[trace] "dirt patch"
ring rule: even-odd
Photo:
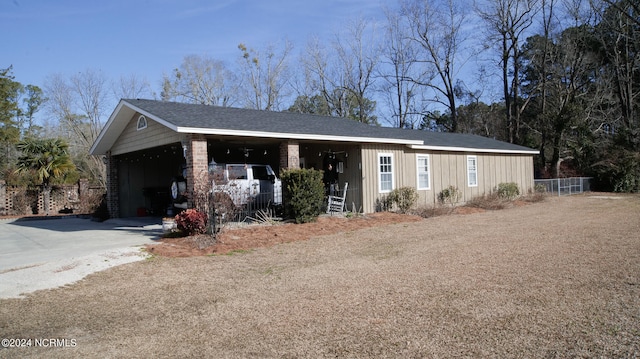
[[[199,248],[201,243],[211,240],[210,236],[206,235],[187,237],[162,239],[155,243],[146,246],[147,251],[153,254],[168,257],[182,257],[199,256],[215,254],[224,254],[236,251],[243,251],[255,248],[268,247],[278,244],[306,240],[312,237],[352,231],[364,228],[389,225],[394,223],[411,222],[422,220],[420,216],[406,215],[387,212],[378,213],[352,217],[336,216],[322,216],[315,222],[300,224],[289,223],[272,225],[256,224],[240,229],[227,229],[217,235],[215,244],[202,249]]]
[[[485,209],[472,207],[457,207],[453,209],[453,213],[456,214],[468,214],[481,213],[486,211]]]

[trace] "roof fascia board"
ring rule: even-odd
[[[258,131],[252,131],[230,130],[186,127],[177,127],[176,131],[182,133],[193,133],[215,135],[242,136],[247,137],[276,138],[283,138],[301,140],[313,140],[336,141],[352,142],[371,143],[384,143],[408,145],[422,145],[424,141],[388,138],[357,137],[349,136],[324,135],[306,134],[285,133]]]
[[[93,155],[98,146],[101,142],[108,130],[111,125],[115,120],[124,104],[124,101],[120,100],[120,101],[110,116],[107,122],[89,150],[89,155]]]
[[[504,150],[496,149],[476,148],[454,147],[437,146],[421,145],[410,145],[409,147],[413,149],[424,150],[444,151],[457,152],[467,152],[490,153],[517,154],[526,154],[535,155],[539,154],[539,150]]]

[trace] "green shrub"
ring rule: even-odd
[[[294,219],[296,223],[303,223],[315,221],[322,211],[322,206],[324,202],[324,185],[322,181],[323,171],[308,169],[290,169],[281,172],[281,176],[283,192],[283,201],[285,205],[285,215],[289,218]]]
[[[439,201],[443,204],[447,203],[452,205],[458,202],[461,196],[461,192],[459,190],[456,186],[451,185],[439,192],[438,197]]]
[[[415,204],[418,198],[417,192],[414,188],[410,187],[401,187],[393,190],[387,195],[386,199],[391,206],[395,205],[401,213],[407,213]]]
[[[500,198],[505,199],[512,200],[516,198],[520,195],[520,192],[517,184],[513,182],[508,182],[510,183],[502,183],[498,184],[496,192]]]
[[[199,211],[195,209],[188,209],[175,216],[176,225],[177,229],[189,235],[202,234],[206,233],[207,227],[207,223],[208,219],[206,213]]]

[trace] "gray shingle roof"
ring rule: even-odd
[[[206,129],[214,129],[232,131],[247,131],[297,135],[305,134],[323,136],[335,136],[355,138],[380,138],[382,143],[386,139],[406,140],[408,142],[422,141],[424,146],[476,149],[484,149],[511,152],[526,152],[535,153],[532,149],[476,135],[466,134],[446,133],[373,126],[357,122],[349,119],[289,112],[277,112],[193,104],[137,99],[125,99],[123,101],[179,128]]]
[[[530,148],[509,143],[482,136],[470,134],[454,133],[436,132],[420,130],[415,130],[392,128],[382,128],[382,130],[388,137],[396,137],[414,140],[422,140],[425,146],[462,148],[477,149],[486,149],[504,151],[515,151],[538,152]]]

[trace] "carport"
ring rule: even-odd
[[[148,216],[165,216],[172,203],[169,186],[176,177],[187,177],[186,168],[186,160],[181,142],[161,146],[118,155],[111,158],[111,166],[117,166],[119,209],[120,217]],[[278,141],[259,141],[222,139],[211,136],[207,141],[207,154],[208,162],[225,163],[244,163],[269,164],[278,173],[280,169],[280,150]],[[328,163],[332,164],[342,185],[349,180],[349,171],[358,165],[355,160],[358,156],[358,146],[337,146],[329,147],[323,143],[304,142],[299,144],[299,168],[326,169]]]
[[[172,203],[170,185],[175,178],[183,177],[187,183],[188,206],[193,207],[193,188],[208,188],[207,170],[209,162],[268,164],[278,173],[285,168],[305,168],[324,169],[330,161],[336,170],[340,182],[350,182],[349,203],[360,204],[358,185],[361,175],[360,166],[360,146],[351,142],[330,140],[315,134],[300,136],[282,133],[250,130],[262,127],[289,126],[281,121],[279,113],[272,112],[202,106],[196,108],[202,111],[195,113],[193,105],[144,100],[122,100],[112,115],[91,149],[91,154],[104,154],[107,167],[107,192],[110,217],[164,216]],[[274,114],[279,117],[274,120],[254,116]]]

